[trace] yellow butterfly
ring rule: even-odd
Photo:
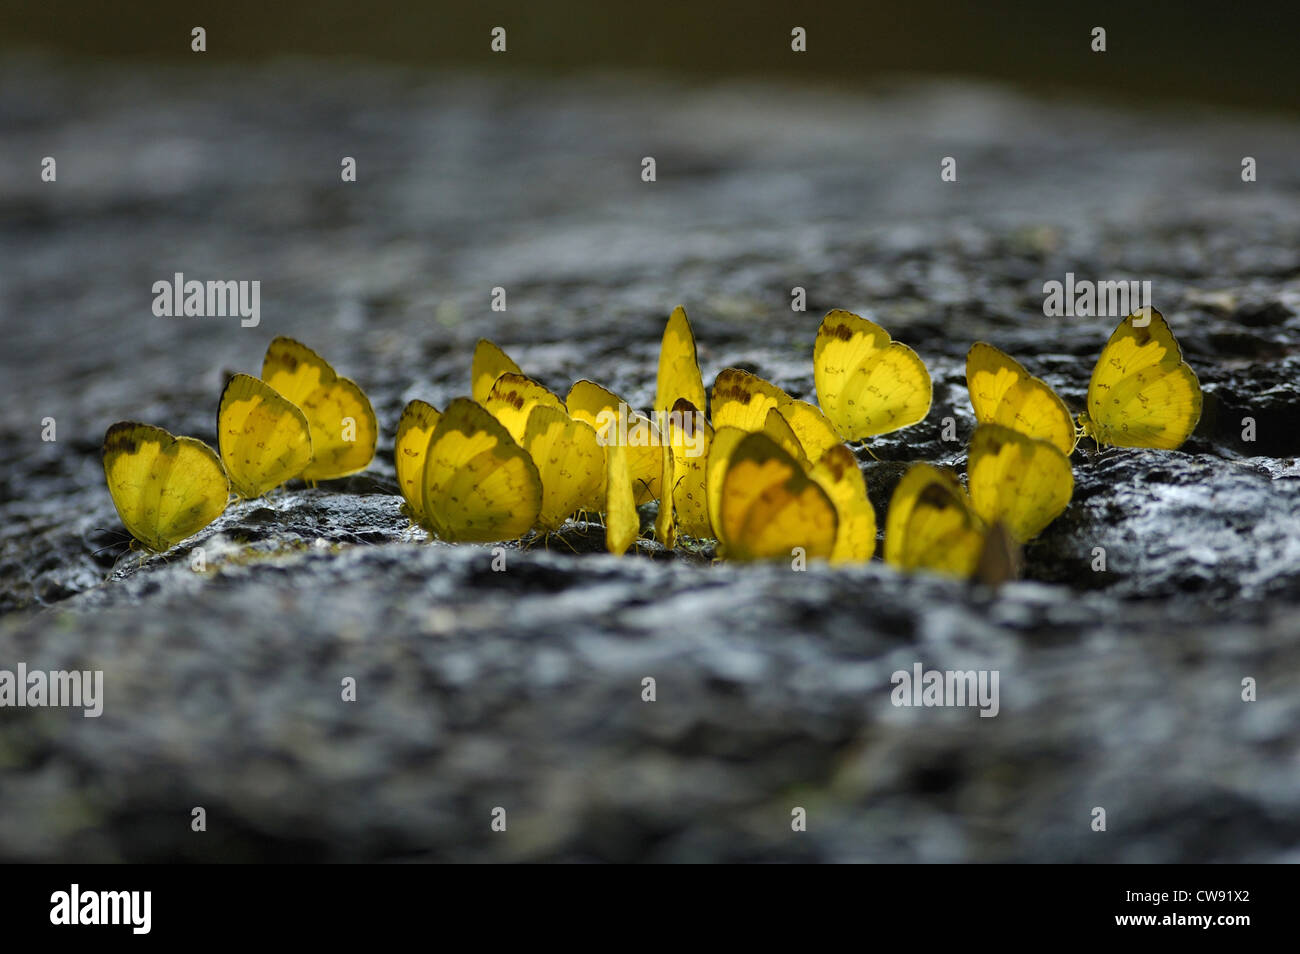
[[[841,446],[841,440],[834,426],[820,409],[814,405],[804,401],[791,399],[775,408],[790,426],[803,450],[805,457],[810,461],[819,461],[832,447]]]
[[[672,496],[672,488],[675,482],[674,475],[674,457],[670,441],[664,440],[659,448],[661,459],[661,481],[659,507],[654,526],[656,538],[669,551],[675,547],[677,534]]]
[[[625,448],[637,505],[659,498],[663,460],[655,426],[646,416],[632,410],[624,399],[589,380],[580,380],[573,385],[565,400],[565,407],[571,416],[592,425],[604,447],[620,442]],[[626,409],[627,435],[622,435],[617,425],[620,406]]]
[[[836,510],[838,527],[830,559],[831,563],[862,562],[870,560],[875,552],[877,527],[875,512],[868,496],[866,483],[854,454],[844,445],[838,443],[828,449],[813,467],[809,475],[825,492]]]
[[[724,426],[713,431],[706,463],[706,496],[709,518],[714,538],[720,540],[722,530],[721,505],[723,497],[722,487],[731,453],[748,432],[733,426]]]
[[[618,556],[623,555],[639,536],[640,528],[628,460],[628,449],[620,444],[611,444],[605,448],[607,469],[606,488],[606,544],[609,552]]]
[[[440,417],[429,438],[422,477],[418,522],[445,542],[489,542],[515,539],[526,533],[537,522],[542,500],[542,482],[532,459],[493,416],[471,399],[459,398],[452,401]]]
[[[606,472],[606,449],[602,447],[592,426],[569,416],[563,408],[538,405],[531,410],[524,433],[523,446],[535,464],[541,480],[542,495],[538,524],[543,531],[557,531],[576,511],[600,511],[604,505]]]
[[[704,416],[686,398],[680,398],[675,403],[667,420],[667,430],[673,456],[673,483],[672,500],[677,519],[684,534],[698,539],[712,538],[714,534],[709,514],[707,487],[707,464],[713,431]]]
[[[819,404],[844,440],[855,441],[907,427],[924,419],[930,409],[932,394],[931,379],[923,362],[911,348],[893,340],[883,328],[848,311],[834,310],[826,315],[818,331],[814,351],[814,379]]]
[[[221,396],[217,424],[220,455],[234,492],[243,499],[254,499],[288,480],[300,476],[311,462],[313,449],[308,421],[301,410],[263,381],[245,374],[235,374],[230,378]]]
[[[411,400],[404,409],[397,427],[394,449],[394,464],[399,487],[406,504],[405,512],[414,520],[418,520],[422,507],[423,473],[431,436],[442,415],[437,409],[421,400]]]
[[[1047,441],[1034,439],[1012,429],[995,424],[980,424],[972,437],[967,466],[970,497],[975,511],[985,524],[1003,523],[1014,540],[1023,543],[1032,539],[1065,510],[1072,496],[1073,478],[1069,460],[1058,447]]]
[[[1176,449],[1193,433],[1202,412],[1202,394],[1196,374],[1182,358],[1181,351],[1161,312],[1146,307],[1125,318],[1111,336],[1094,369],[1087,394],[1087,411],[1078,417],[1082,432],[1101,445]]]
[[[488,396],[481,406],[494,416],[507,430],[516,443],[522,444],[530,415],[536,407],[543,406],[558,410],[567,415],[564,402],[556,395],[539,383],[521,374],[510,372],[499,376],[489,390]]]
[[[924,463],[916,463],[909,468],[892,495],[886,521],[884,558],[887,563],[907,571],[924,569],[964,578],[972,576],[979,562],[985,539],[985,530],[965,491],[952,473]]]
[[[312,350],[289,337],[276,337],[269,346],[262,367],[262,380],[303,412],[311,433],[312,460],[299,476],[310,482],[337,478],[364,471],[373,459],[378,433],[376,416],[368,399],[357,384],[348,378],[339,376],[327,362]]]
[[[1033,377],[1015,360],[998,349],[984,342],[977,342],[967,354],[966,379],[973,409],[979,424],[1000,424],[1033,438],[1048,441],[1068,457],[1077,443],[1077,433],[1069,410],[1052,388],[1039,378]]]
[[[762,378],[745,371],[729,367],[717,375],[712,391],[712,424],[715,429],[726,427],[737,427],[748,432],[762,431],[766,423],[768,411],[793,400],[786,392]]]
[[[811,468],[811,463],[800,440],[787,420],[781,413],[778,407],[768,407],[761,433],[765,433],[795,459],[806,472]]]
[[[744,434],[731,448],[724,459],[712,460],[719,451],[718,436],[725,432],[718,430],[711,453],[710,470],[722,472],[717,482],[719,523],[715,527],[726,558],[740,560],[791,558],[795,547],[803,548],[806,558],[829,558],[833,553],[838,527],[836,508],[824,490],[805,473],[801,465],[765,433]]]
[[[706,397],[698,360],[694,334],[684,308],[679,305],[672,313],[667,323],[662,341],[658,367],[656,399],[654,409],[666,411],[671,410],[679,399],[684,399],[700,411],[704,410]]]
[[[161,428],[133,422],[119,422],[106,431],[102,454],[104,474],[115,507],[129,534],[151,551],[163,552],[209,525],[226,509],[229,496],[229,480],[217,454],[206,444],[191,437],[176,437]]]
[[[502,349],[487,339],[479,339],[472,358],[471,379],[471,392],[473,399],[481,405],[485,403],[493,385],[500,376],[507,373],[522,374],[521,369]]]

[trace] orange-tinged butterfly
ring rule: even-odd
[[[886,521],[884,556],[885,562],[904,570],[923,569],[964,578],[973,575],[979,562],[985,539],[985,527],[975,511],[966,492],[952,473],[924,463],[914,463],[906,472],[892,495]]]
[[[839,520],[832,500],[795,459],[765,433],[744,434],[729,450],[725,458],[711,464],[722,472],[717,482],[719,525],[715,528],[725,557],[739,561],[798,557],[797,548],[805,558],[828,558],[833,554]],[[713,452],[718,452],[717,436],[725,431],[716,431]]]

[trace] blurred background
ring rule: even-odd
[[[615,5],[601,0],[569,0],[565,3],[302,0],[176,4],[157,0],[112,5],[93,0],[4,4],[0,12],[0,51],[40,50],[80,57],[172,61],[188,58],[190,28],[206,27],[211,58],[252,61],[291,56],[333,57],[431,67],[487,67],[488,31],[496,25],[507,27],[509,55],[489,67],[559,74],[595,70],[650,70],[682,78],[822,79],[854,83],[893,73],[989,78],[1023,84],[1038,92],[1081,91],[1125,100],[1190,99],[1249,108],[1295,111],[1300,87],[1300,58],[1294,54],[1300,8],[1288,2],[1261,2],[1244,6],[1204,0],[1070,3],[829,0],[809,5],[756,0],[701,3],[673,1]],[[789,34],[794,25],[808,30],[809,54],[789,56]],[[1096,56],[1089,47],[1090,30],[1098,25],[1107,28],[1108,56]]]

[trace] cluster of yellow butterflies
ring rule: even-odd
[[[207,526],[226,509],[232,492],[240,499],[254,499],[295,477],[311,482],[345,476],[365,470],[373,458],[378,435],[377,420],[367,397],[353,381],[339,376],[324,359],[297,341],[279,336],[268,346],[260,379],[242,373],[231,376],[220,398],[217,423],[220,455],[198,439],[174,436],[159,427],[125,421],[110,426],[103,445],[103,467],[112,499],[127,531],[147,549],[162,552]]]
[[[577,381],[563,399],[529,377],[493,342],[479,341],[471,365],[471,397],[454,399],[443,412],[418,399],[406,405],[397,427],[393,459],[406,515],[433,535],[449,543],[502,541],[559,529],[573,516],[603,514],[607,549],[621,555],[640,537],[639,504],[658,499],[655,535],[669,549],[683,536],[718,540],[720,555],[737,560],[802,557],[847,562],[870,560],[876,551],[876,517],[857,458],[847,445],[921,422],[931,406],[931,377],[918,355],[873,322],[839,309],[826,315],[817,334],[813,356],[817,405],[796,399],[764,379],[736,368],[723,369],[706,395],[690,322],[680,306],[668,319],[661,346],[654,413],[634,412],[620,396],[588,380]],[[1177,448],[1191,433],[1200,417],[1201,389],[1160,312],[1145,308],[1122,321],[1098,359],[1077,425],[1054,390],[990,344],[976,343],[967,357],[967,383],[978,425],[968,447],[966,490],[953,472],[923,463],[911,465],[890,499],[883,558],[894,566],[972,576],[996,553],[1032,539],[1066,508],[1074,488],[1069,457],[1081,435],[1114,446]],[[201,442],[142,424],[116,423],[105,436],[104,467],[111,495],[128,531],[149,549],[163,551],[207,525],[225,509],[230,492],[248,500],[294,477],[315,481],[356,473],[370,465],[377,438],[377,420],[362,391],[307,347],[280,337],[268,348],[261,379],[236,374],[225,388],[218,415],[219,455]]]

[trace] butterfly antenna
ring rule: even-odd
[[[861,446],[866,453],[874,460],[878,462],[884,462],[872,450],[868,443],[864,441]]]

